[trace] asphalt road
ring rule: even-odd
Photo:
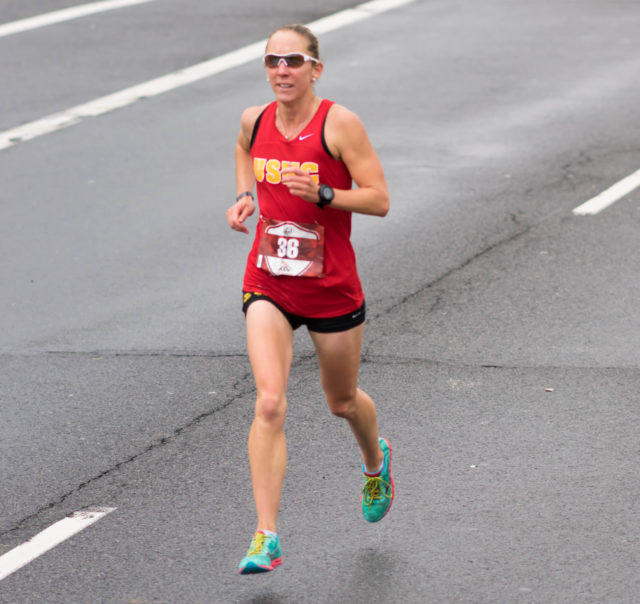
[[[633,603],[640,592],[640,409],[640,190],[636,190],[596,216],[575,216],[571,210],[640,168],[640,6],[632,0],[561,2],[547,0],[420,0],[320,36],[325,68],[317,93],[353,108],[363,120],[385,166],[393,207],[386,219],[355,216],[353,237],[369,313],[360,382],[377,402],[382,433],[393,443],[397,498],[389,517],[373,527],[360,518],[358,450],[346,426],[326,411],[308,336],[299,332],[290,384],[288,425],[289,465],[279,522],[285,563],[267,576],[239,577],[235,571],[255,529],[245,447],[255,393],[245,351],[240,285],[250,239],[229,230],[223,214],[234,195],[233,148],[243,107],[270,100],[259,61],[0,151],[0,556],[76,510],[98,506],[117,508],[108,516],[0,582],[0,603],[148,603],[304,602]],[[355,4],[333,0],[306,8],[295,2],[160,0],[0,38],[0,132],[255,42],[284,22],[308,22]],[[1,23],[68,6],[73,1],[5,2],[0,1]]]

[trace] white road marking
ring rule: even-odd
[[[77,124],[87,117],[96,117],[131,104],[142,99],[152,97],[245,64],[262,56],[266,43],[265,39],[239,49],[195,65],[94,100],[22,125],[0,133],[0,150],[8,148],[16,144]],[[318,34],[326,33],[356,22],[415,1],[416,0],[371,0],[353,8],[342,11],[308,24],[311,29]]]
[[[14,548],[0,557],[0,581],[29,563],[38,557],[99,520],[117,508],[102,507],[79,511],[61,520],[39,533],[30,540]]]
[[[411,3],[416,0],[371,0],[356,6],[352,9],[347,9],[320,19],[307,25],[316,34],[326,33],[343,27],[364,19],[399,7]]]
[[[155,0],[106,0],[72,7],[19,20],[0,25],[0,37],[6,36],[42,27],[86,16],[97,13],[143,3],[154,1]]]
[[[615,184],[601,193],[574,209],[573,212],[576,215],[595,215],[627,195],[640,186],[640,169]]]
[[[137,85],[72,108],[0,133],[0,150],[7,148],[19,142],[23,142],[76,124],[88,117],[96,117],[131,104],[145,98],[149,98],[180,87],[243,64],[263,55],[265,40],[176,72]]]

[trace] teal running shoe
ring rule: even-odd
[[[392,451],[390,443],[385,439],[380,436],[379,440],[384,456],[384,464],[381,472],[377,475],[372,475],[366,472],[366,469],[363,463],[363,470],[365,481],[362,491],[362,509],[365,520],[369,522],[376,522],[382,519],[388,512],[391,507],[395,494],[395,490],[393,478],[391,474],[391,463]]]
[[[246,556],[242,559],[239,565],[238,570],[240,574],[248,574],[266,572],[273,570],[282,563],[282,553],[278,537],[264,534],[262,531],[257,531],[254,535],[249,549]]]

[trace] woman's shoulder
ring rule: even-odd
[[[358,115],[353,111],[344,106],[337,103],[333,103],[328,111],[325,124],[325,138],[333,156],[338,159],[342,158],[345,147],[352,145],[366,135],[364,126]]]
[[[256,122],[259,117],[269,105],[267,102],[266,104],[247,107],[242,113],[241,120],[242,128],[246,135],[252,132]]]
[[[240,118],[241,128],[241,135],[245,142],[242,146],[246,145],[247,151],[251,145],[251,142],[253,138],[253,132],[256,126],[258,120],[270,103],[266,103],[263,105],[254,105],[251,107],[247,107],[242,113],[242,117]]]
[[[329,131],[334,130],[351,133],[364,128],[363,124],[358,115],[353,111],[344,106],[337,103],[333,103],[328,110],[326,121],[326,127]]]

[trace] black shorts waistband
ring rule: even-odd
[[[261,300],[268,301],[281,311],[294,330],[304,325],[311,331],[322,333],[330,333],[346,331],[361,324],[365,321],[365,303],[359,308],[353,311],[340,316],[323,318],[313,318],[297,315],[284,310],[280,305],[267,295],[256,292],[243,292],[243,304],[242,311],[246,314],[249,307],[252,303]]]

